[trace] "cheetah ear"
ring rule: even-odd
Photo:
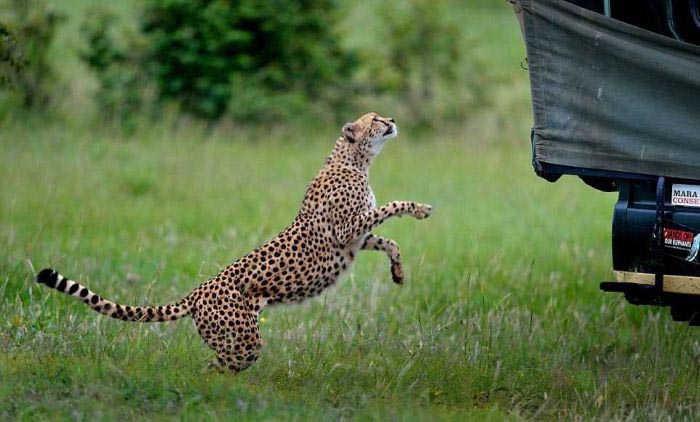
[[[354,143],[356,139],[355,138],[355,127],[354,123],[346,123],[343,127],[342,129],[342,133],[350,143]]]

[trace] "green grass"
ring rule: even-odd
[[[128,324],[98,316],[79,302],[33,283],[34,272],[50,264],[108,298],[130,304],[165,303],[178,299],[218,270],[277,233],[292,220],[305,188],[330,150],[339,128],[327,123],[314,127],[241,128],[223,124],[208,131],[191,122],[174,120],[142,125],[131,137],[98,126],[84,117],[90,82],[75,59],[77,22],[90,1],[55,2],[71,15],[71,24],[58,40],[56,55],[63,75],[73,74],[63,118],[8,115],[2,122],[0,140],[0,420],[102,419],[187,420],[318,420],[339,419],[376,420],[627,419],[637,420],[696,419],[700,413],[700,338],[697,330],[672,322],[667,310],[633,307],[617,296],[598,292],[598,281],[611,278],[610,223],[615,195],[596,192],[572,177],[550,185],[532,173],[527,140],[530,122],[527,76],[518,66],[524,54],[514,19],[505,10],[476,8],[465,23],[469,33],[490,35],[473,53],[490,63],[500,82],[491,88],[492,108],[476,110],[465,125],[419,133],[406,130],[378,157],[370,177],[379,202],[403,199],[432,203],[435,211],[429,220],[395,219],[376,231],[400,242],[408,281],[402,288],[393,284],[384,255],[363,252],[352,272],[336,287],[303,305],[267,308],[262,326],[265,349],[256,366],[238,375],[212,373],[203,369],[215,357],[202,343],[189,319],[165,324]]]
[[[436,212],[429,220],[398,219],[387,223],[378,230],[400,242],[409,279],[404,287],[393,285],[384,256],[363,252],[352,274],[328,293],[302,305],[270,308],[262,325],[265,347],[259,363],[241,375],[223,375],[202,371],[213,355],[201,342],[189,320],[165,324],[127,324],[97,316],[80,303],[33,283],[34,270],[50,264],[109,298],[130,304],[163,303],[177,299],[222,267],[282,229],[292,219],[307,182],[319,168],[335,137],[332,129],[300,142],[288,142],[296,133],[271,132],[263,143],[244,133],[235,143],[221,130],[207,136],[192,128],[175,132],[156,127],[142,133],[138,143],[98,130],[91,139],[80,128],[10,124],[5,128],[0,161],[0,245],[0,417],[12,419],[173,418],[312,419],[441,419],[534,417],[647,418],[697,416],[699,351],[696,331],[671,321],[666,311],[636,308],[597,290],[597,282],[610,277],[609,226],[614,195],[595,192],[574,179],[548,184],[536,178],[530,169],[527,146],[511,143],[524,128],[504,128],[501,135],[457,134],[432,142],[405,134],[385,149],[373,168],[372,181],[379,200],[412,199],[433,203]]]

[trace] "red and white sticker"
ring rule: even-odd
[[[691,249],[694,237],[693,233],[688,231],[666,228],[664,228],[664,242],[665,246],[675,249],[687,250]]]
[[[672,196],[671,201],[672,205],[677,206],[696,207],[700,207],[700,186],[684,184],[672,184]]]

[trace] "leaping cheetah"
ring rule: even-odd
[[[291,225],[274,238],[227,267],[214,277],[200,285],[178,302],[169,305],[141,307],[125,306],[103,298],[79,283],[68,279],[49,268],[43,270],[36,276],[36,281],[81,300],[96,311],[114,318],[136,322],[171,321],[188,315],[193,318],[199,333],[207,345],[217,352],[217,367],[239,371],[251,366],[257,359],[261,351],[258,317],[264,307],[271,304],[297,302],[316,295],[337,281],[341,274],[348,269],[360,250],[374,250],[386,253],[390,261],[393,280],[401,285],[404,275],[398,245],[394,240],[374,235],[370,232],[390,217],[410,215],[418,219],[427,218],[432,211],[430,205],[397,200],[377,208],[374,194],[368,183],[368,171],[374,159],[388,140],[397,136],[398,130],[393,118],[382,118],[375,113],[367,113],[354,122],[345,124],[326,163],[307,188],[300,210]]]

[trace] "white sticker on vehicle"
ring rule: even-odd
[[[700,207],[700,186],[684,184],[672,184],[672,197],[671,199],[672,205],[678,206],[695,207]]]

